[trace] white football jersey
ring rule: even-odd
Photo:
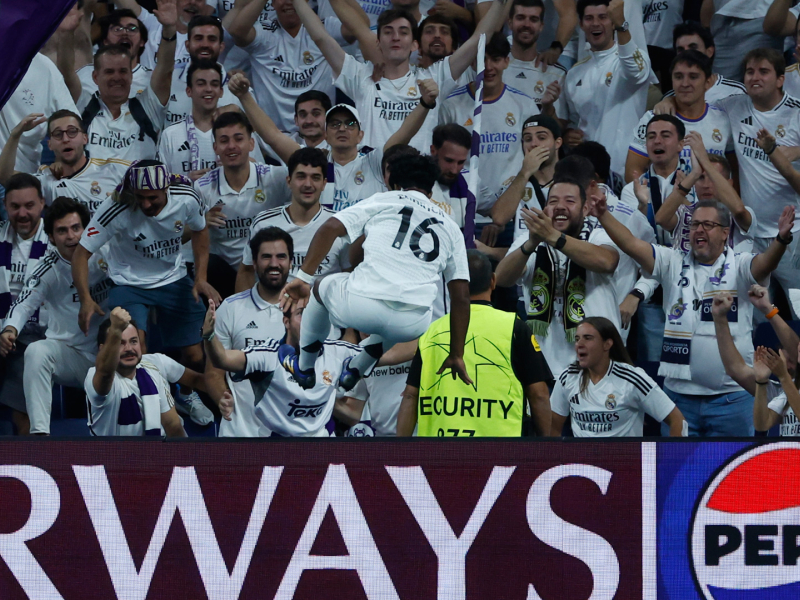
[[[641,114],[645,112],[651,66],[646,49],[640,50],[632,41],[624,45],[615,45],[609,50],[598,52],[590,52],[589,56],[572,67],[567,75],[563,92],[571,125],[576,126],[584,132],[586,140],[596,141],[606,146],[611,158],[611,171],[623,174],[627,151],[627,142]]]
[[[142,92],[150,86],[152,70],[139,63],[132,71],[132,82],[129,96],[133,97]],[[94,81],[92,76],[94,69],[93,64],[89,64],[77,70],[77,75],[80,80],[82,87],[82,97],[93,94],[98,91],[97,85]],[[78,106],[81,111],[86,106]]]
[[[336,214],[336,218],[346,227],[348,240],[351,244],[362,235],[367,235],[363,245],[364,258],[350,276],[349,291],[368,298],[399,302],[419,306],[431,306],[437,296],[437,284],[443,274],[446,283],[452,280],[470,281],[463,235],[454,221],[424,195],[414,191],[393,191],[375,195]]]
[[[143,52],[140,58],[140,63],[149,69],[154,69],[157,61],[156,58],[162,35],[163,28],[154,14],[143,8],[142,7],[138,19],[144,24],[148,31],[148,39]],[[191,61],[186,44],[188,37],[187,33],[176,32],[177,37],[174,60],[175,68],[185,64],[189,64]]]
[[[795,98],[800,98],[800,69],[797,62],[785,68],[785,80],[782,88],[785,93]]]
[[[291,235],[293,240],[294,250],[290,275],[290,280],[302,265],[311,242],[319,227],[336,214],[321,205],[319,212],[306,225],[298,226],[291,219],[286,206],[263,211],[254,218],[250,228],[249,241],[259,230],[273,226],[278,227]],[[349,256],[349,243],[341,237],[336,239],[326,257],[318,269],[317,276],[340,272],[350,267]],[[249,266],[253,264],[252,254],[247,244],[243,250],[242,263]]]
[[[92,121],[87,131],[88,143],[85,147],[88,155],[97,159],[105,159],[112,158],[129,161],[156,158],[156,142],[143,132],[131,113],[128,102],[122,105],[120,116],[115,119],[105,104],[100,100],[101,109]],[[165,108],[159,101],[151,87],[147,87],[144,91],[136,96],[142,106],[156,133],[162,131],[165,113]]]
[[[381,149],[374,149],[366,152],[360,151],[354,160],[343,165],[329,159],[326,186],[320,199],[321,204],[335,212],[338,212],[374,194],[386,191],[381,168],[383,153]]]
[[[384,77],[378,82],[373,81],[373,63],[362,63],[347,54],[340,75],[335,81],[336,86],[355,101],[357,109],[362,119],[361,125],[364,132],[363,145],[382,149],[391,136],[399,129],[403,122],[416,107],[421,97],[417,88],[417,81],[432,78],[439,87],[439,98],[445,98],[456,86],[450,70],[449,57],[434,63],[430,68],[422,68],[412,65],[406,75],[395,80],[389,80]],[[438,122],[438,107],[430,111],[418,133],[412,139],[409,144],[423,153],[428,153],[433,129]]]
[[[115,189],[122,181],[130,163],[126,161],[112,158],[104,159],[91,158],[81,170],[72,175],[56,179],[48,166],[43,166],[37,175],[42,187],[42,192],[48,207],[58,196],[66,196],[77,200],[87,206],[91,215],[95,213],[100,204],[111,196]]]
[[[791,406],[789,404],[785,392],[780,393],[768,402],[768,408],[774,412],[781,416],[780,429],[780,437],[796,437],[800,436],[800,421]]]
[[[763,112],[756,110],[749,96],[743,95],[732,96],[719,102],[719,107],[727,114],[732,130],[735,149],[739,164],[741,196],[745,205],[754,209],[758,215],[758,222],[751,226],[749,233],[754,238],[773,238],[778,232],[778,220],[784,207],[790,205],[797,207],[800,197],[777,170],[756,142],[758,131],[765,127],[782,146],[800,146],[800,101],[786,94],[772,110]],[[795,223],[795,232],[800,228],[800,222]]]
[[[396,436],[398,412],[410,370],[411,360],[394,366],[375,367],[368,377],[361,380],[349,395],[367,403],[364,409],[366,415],[368,411],[370,424],[374,431],[376,436]]]
[[[187,62],[175,66],[172,76],[172,83],[169,100],[166,108],[165,127],[183,121],[192,111],[192,102],[190,97],[186,94],[188,70],[191,63]],[[219,100],[217,106],[221,107],[233,104],[241,109],[241,103],[230,91],[227,86],[228,76],[223,66],[222,75],[223,95]]]
[[[715,83],[705,92],[705,99],[708,104],[717,105],[720,100],[735,95],[741,95],[746,94],[746,90],[744,86],[741,82],[723,77],[719,74],[715,74]],[[669,90],[664,97],[670,97],[675,95],[673,90]],[[793,96],[796,95],[786,90],[786,83],[783,90]]]
[[[558,377],[550,399],[552,411],[562,416],[571,416],[572,429],[575,437],[639,437],[643,435],[644,413],[648,414],[659,422],[663,421],[676,406],[661,388],[641,369],[628,364],[611,361],[608,373],[596,384],[589,379],[586,390],[581,392],[581,368],[572,364]]]
[[[282,312],[278,304],[268,304],[258,293],[256,284],[253,288],[231,296],[224,300],[217,310],[215,330],[216,335],[225,349],[243,350],[249,346],[262,345],[273,339],[280,340],[285,334]],[[247,381],[234,382],[226,372],[226,381],[234,400],[234,409],[229,422],[223,418],[220,422],[219,437],[269,437],[271,430],[255,415],[255,400],[251,384]]]
[[[29,319],[43,304],[48,313],[47,339],[62,342],[89,357],[95,356],[97,352],[97,332],[102,319],[96,317],[91,320],[88,334],[83,334],[78,325],[78,316],[80,308],[80,301],[74,287],[70,262],[63,258],[54,248],[40,260],[35,270],[28,277],[25,286],[10,308],[4,326],[12,326],[20,333]],[[111,281],[108,276],[103,250],[90,257],[88,280],[91,297],[106,313],[108,293],[111,287]]]
[[[684,0],[673,0],[669,1],[659,0],[642,0],[643,22],[645,37],[648,46],[652,46],[673,50],[673,31],[675,27],[683,22]]]
[[[145,435],[144,424],[144,406],[136,378],[129,379],[116,372],[111,389],[107,395],[98,395],[93,386],[93,378],[97,367],[91,367],[86,376],[84,385],[87,396],[88,424],[93,436],[138,436]],[[169,384],[177,382],[184,374],[186,368],[164,354],[144,354],[138,367],[146,369],[159,392],[160,410],[162,414],[169,411],[174,405],[174,400],[170,393]],[[164,434],[163,427],[160,434]]]
[[[730,123],[725,113],[717,107],[707,103],[705,113],[698,119],[689,119],[677,112],[675,116],[684,123],[686,133],[697,132],[701,135],[707,152],[720,155],[733,152],[733,142]],[[646,138],[647,126],[654,115],[653,111],[646,111],[633,133],[633,138],[629,147],[630,150],[641,156],[648,157],[646,145]],[[686,145],[681,151],[681,157],[683,165],[688,165],[687,171],[691,171],[691,149]]]
[[[541,112],[542,99],[548,86],[554,82],[559,82],[562,91],[554,105],[557,117],[565,121],[568,116],[563,98],[564,94],[563,89],[567,71],[559,64],[547,65],[547,69],[543,71],[541,67],[537,67],[534,61],[525,61],[519,60],[510,55],[509,65],[503,74],[503,79],[511,86],[535,100],[536,107],[528,107],[530,112],[522,117],[522,123],[529,117]]]
[[[355,356],[361,351],[361,347],[342,341],[326,340],[314,366],[317,384],[309,391],[300,387],[293,378],[278,362],[278,350],[280,343],[276,340],[269,340],[266,344],[245,349],[246,365],[244,376],[248,378],[255,398],[255,413],[261,422],[278,435],[288,437],[329,437],[329,430],[325,428],[331,420],[337,392],[338,381],[342,368],[342,363],[346,358]]]
[[[195,191],[189,185],[178,184],[169,186],[167,203],[158,215],[149,217],[128,205],[118,203],[110,198],[103,202],[84,231],[81,240],[81,245],[93,254],[107,243],[108,274],[117,285],[129,285],[146,289],[151,289],[167,285],[186,276],[186,268],[180,252],[184,228],[188,227],[192,231],[200,231],[205,228],[204,205]]]
[[[230,187],[225,176],[223,167],[216,168],[195,182],[195,189],[201,197],[207,211],[216,206],[222,206],[222,211],[226,218],[224,228],[209,226],[210,242],[210,253],[219,255],[234,268],[238,268],[244,252],[250,252],[248,244],[250,228],[254,217],[265,210],[286,205],[291,199],[290,190],[286,183],[287,168],[249,162],[250,174],[247,182],[241,190],[237,192]]]
[[[253,89],[258,103],[282,131],[294,131],[294,104],[298,96],[308,90],[319,90],[334,99],[333,73],[330,66],[303,26],[294,38],[280,27],[276,20],[273,32],[256,27],[256,38],[244,49],[250,54],[251,60]],[[341,22],[333,17],[324,20],[325,30],[341,45],[347,44],[341,34]]]
[[[527,239],[529,236],[529,231],[523,220],[523,216],[522,209],[534,207],[538,209],[542,208],[540,201],[536,194],[534,187],[530,182],[527,182],[523,195],[516,210],[514,221],[515,225],[514,232],[514,243],[519,238],[523,238]],[[546,204],[552,181],[540,187],[542,192],[542,198]],[[504,193],[506,189],[502,189],[498,197]],[[508,188],[509,184],[503,187]]]
[[[490,210],[498,196],[499,190],[505,185],[510,184],[521,168],[523,157],[521,138],[521,125],[527,117],[539,113],[533,99],[512,87],[506,85],[498,98],[490,102],[484,102],[481,114],[481,123],[479,169],[480,192],[477,196],[477,211],[483,213]],[[439,114],[439,124],[454,123],[461,125],[472,133],[475,96],[467,85],[456,90],[443,101]],[[469,180],[467,165],[465,163],[464,177]]]

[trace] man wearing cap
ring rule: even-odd
[[[559,158],[559,150],[562,145],[562,132],[558,121],[550,116],[541,114],[527,118],[523,124],[521,137],[524,157],[521,169],[512,182],[500,191],[499,198],[491,210],[492,226],[485,226],[483,241],[489,246],[493,246],[495,238],[491,238],[491,233],[502,231],[510,220],[514,217],[514,239],[529,234],[522,218],[522,208],[529,208],[533,205],[541,209],[545,206],[548,192],[553,180],[555,165]]]
[[[109,293],[109,307],[123,307],[144,328],[151,308],[155,308],[162,338],[167,346],[181,348],[181,364],[196,371],[203,371],[203,356],[200,334],[204,311],[199,295],[220,302],[219,294],[207,281],[209,237],[204,216],[204,204],[187,179],[170,174],[162,163],[152,160],[134,161],[116,192],[102,203],[83,233],[72,260],[73,281],[80,300],[79,323],[84,333],[88,332],[91,319],[104,313],[90,295],[88,280],[88,262],[91,255],[107,244],[108,273],[115,285]],[[186,412],[198,424],[209,424],[213,417],[195,394],[177,400],[190,402]],[[188,239],[192,241],[195,269],[194,283],[188,275],[180,250],[182,243]],[[145,331],[140,331],[140,339],[144,341]]]

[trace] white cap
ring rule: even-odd
[[[335,105],[330,109],[326,112],[326,123],[329,116],[334,112],[338,110],[344,110],[352,114],[353,117],[355,118],[361,128],[361,121],[360,116],[356,108],[347,104],[341,103]]]

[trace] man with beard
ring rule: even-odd
[[[567,71],[559,63],[549,64],[539,55],[537,43],[544,26],[545,8],[542,0],[514,0],[509,16],[508,25],[511,32],[511,59],[504,78],[512,85],[535,100],[541,112],[546,99],[555,98],[554,107],[556,116],[565,121],[568,116],[565,105],[560,97]]]
[[[291,266],[294,247],[291,235],[277,227],[266,227],[254,235],[249,244],[257,280],[252,288],[227,298],[217,309],[215,332],[225,350],[243,350],[247,347],[263,344],[272,339],[281,340],[286,332],[280,307],[281,291],[287,280]],[[207,361],[205,374],[210,395],[218,404],[224,418],[220,423],[219,433],[220,437],[268,437],[272,431],[256,418],[254,392],[249,382],[233,381],[228,373],[213,366],[211,361]]]
[[[108,197],[119,183],[128,167],[129,162],[113,158],[103,159],[88,158],[85,149],[87,138],[78,115],[68,110],[59,110],[46,119],[49,132],[48,147],[54,152],[56,164],[44,167],[35,175],[41,183],[43,196],[48,207],[59,196],[65,196],[77,199],[89,209],[90,214],[93,214],[102,201]],[[0,154],[0,184],[5,185],[9,178],[13,173],[14,163],[20,139],[25,131],[29,131],[46,120],[42,115],[33,114],[28,116],[13,129],[7,143]]]
[[[727,244],[731,223],[730,212],[721,203],[705,200],[695,206],[690,226],[690,252],[645,242],[637,238],[606,209],[604,198],[593,198],[591,211],[617,246],[640,265],[643,272],[653,277],[663,287],[663,307],[666,317],[658,375],[665,377],[665,390],[689,422],[689,436],[750,436],[754,435],[753,414],[753,397],[727,375],[721,357],[711,310],[714,297],[723,290],[733,296],[733,306],[727,316],[735,344],[747,362],[752,364],[753,305],[746,300],[752,284],[762,285],[778,265],[792,239],[795,211],[793,206],[785,206],[778,220],[778,233],[766,250],[760,254],[736,253]]]
[[[99,47],[110,45],[119,45],[127,49],[132,57],[132,72],[131,98],[149,86],[152,70],[144,66],[140,61],[148,40],[148,30],[130,9],[119,9],[111,12],[107,17],[100,19],[100,38]],[[89,64],[77,70],[77,75],[80,81],[82,89],[91,94],[97,91],[97,86],[92,77],[93,65]]]
[[[152,436],[187,437],[177,412],[168,385],[179,381],[197,383],[203,378],[199,374],[187,369],[163,354],[143,355],[138,330],[129,313],[117,306],[111,313],[111,317],[100,325],[97,340],[99,349],[96,360],[96,366],[89,369],[84,384],[88,400],[88,426],[95,436]]]
[[[428,68],[436,62],[450,56],[459,45],[459,35],[458,28],[452,20],[442,15],[435,14],[427,17],[419,24],[419,52],[418,67],[423,68]]]
[[[222,299],[234,293],[237,272],[247,245],[250,226],[255,216],[267,209],[282,206],[290,201],[291,196],[286,184],[287,169],[250,161],[249,157],[254,147],[252,128],[246,116],[239,111],[223,113],[215,120],[213,125],[214,149],[220,160],[220,165],[195,182],[195,189],[203,201],[209,226],[210,248],[208,273],[210,284],[219,291]]]
[[[437,162],[440,172],[432,192],[431,201],[438,206],[458,224],[464,234],[466,248],[474,248],[474,237],[476,201],[474,195],[469,191],[466,180],[461,172],[469,157],[472,139],[470,133],[462,126],[453,123],[434,127],[430,154]]]
[[[534,206],[521,212],[530,234],[516,241],[496,269],[497,285],[509,287],[517,284],[522,286],[529,324],[553,373],[565,369],[575,359],[574,344],[577,327],[585,316],[604,316],[620,328],[619,302],[614,291],[614,277],[620,258],[618,250],[602,229],[595,229],[587,222],[588,210],[585,190],[578,180],[568,175],[557,177],[550,189],[544,211]]]

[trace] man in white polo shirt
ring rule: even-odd
[[[220,301],[219,294],[206,282],[209,241],[203,202],[184,178],[168,174],[163,164],[156,161],[140,161],[132,164],[119,190],[99,207],[73,256],[72,266],[74,283],[81,302],[79,317],[81,329],[87,333],[93,315],[104,313],[92,298],[88,287],[88,261],[95,252],[106,244],[109,275],[116,285],[110,292],[109,305],[122,307],[133,314],[143,329],[139,336],[143,340],[150,309],[155,307],[162,336],[173,347],[180,348],[183,365],[202,370],[203,357],[198,328],[204,313],[199,294]],[[194,282],[188,275],[180,251],[184,236],[191,239],[195,261]],[[213,417],[196,396],[192,394],[190,411],[192,419],[201,424],[209,424]]]

